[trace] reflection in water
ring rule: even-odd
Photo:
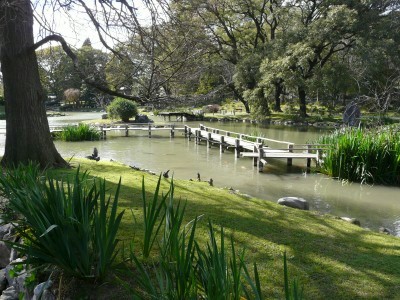
[[[215,187],[230,187],[259,198],[274,201],[285,196],[296,196],[306,198],[310,203],[310,209],[341,216],[346,216],[358,218],[364,227],[369,227],[375,230],[381,226],[387,227],[400,235],[400,207],[398,200],[400,193],[400,188],[360,185],[355,183],[351,184],[334,180],[320,174],[305,174],[305,160],[293,160],[293,167],[287,167],[284,160],[271,160],[262,173],[254,166],[251,159],[247,158],[236,159],[232,150],[226,150],[224,154],[220,154],[219,147],[206,148],[205,143],[198,145],[183,138],[181,134],[176,133],[176,137],[171,139],[168,132],[153,134],[151,139],[147,137],[147,132],[134,132],[130,132],[131,136],[125,138],[123,132],[109,132],[107,141],[86,142],[76,143],[56,142],[57,149],[66,157],[83,157],[90,154],[93,148],[97,147],[102,160],[114,159],[130,165],[148,169],[159,173],[170,169],[175,178],[184,179],[195,179],[198,171],[204,181],[213,178]],[[243,123],[206,123],[206,125],[232,131],[250,134],[255,131],[263,133],[266,137],[298,143],[304,143],[318,137],[324,131],[309,127],[307,131],[295,127],[257,127],[251,124]],[[50,118],[50,123],[73,123],[73,121],[93,118],[93,115],[76,114],[65,118]],[[0,140],[0,151],[4,151],[4,135]],[[199,123],[186,123],[190,126],[197,127]]]

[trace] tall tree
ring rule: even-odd
[[[0,5],[0,56],[4,86],[7,134],[6,138],[5,151],[2,161],[2,165],[14,165],[31,161],[38,162],[42,167],[67,166],[66,162],[57,151],[53,143],[49,129],[44,103],[46,97],[40,81],[38,65],[35,50],[50,41],[59,42],[64,50],[73,62],[76,71],[84,82],[104,92],[130,99],[141,101],[141,99],[133,95],[125,95],[117,91],[112,90],[97,81],[92,77],[88,76],[80,69],[78,56],[72,51],[62,36],[55,34],[51,28],[47,28],[49,35],[35,43],[33,33],[33,2],[26,0],[1,0]],[[55,1],[36,2],[35,7],[43,4],[51,7],[52,11],[63,10],[70,12],[77,7],[84,10],[94,26],[103,45],[111,52],[117,53],[107,42],[105,36],[112,38],[114,32],[110,32],[110,28],[121,26],[128,31],[135,30],[136,11],[132,1],[122,1],[119,5],[111,1],[95,1],[90,4],[86,1],[81,0],[75,1]],[[40,9],[35,19],[45,18],[44,13],[46,9]],[[47,26],[48,21],[42,21],[41,26]],[[126,20],[134,20],[129,25]]]
[[[46,96],[41,85],[33,35],[33,13],[30,1],[16,0],[0,1],[0,44],[1,66],[3,75],[6,119],[6,140],[5,151],[2,161],[2,165],[12,165],[34,161],[40,163],[41,167],[62,166],[67,166],[66,162],[57,151],[53,143],[48,124],[44,103]]]

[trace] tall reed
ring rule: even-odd
[[[143,213],[145,217],[144,224],[145,235],[146,253],[141,260],[131,248],[130,257],[136,271],[136,287],[130,287],[121,280],[121,284],[130,290],[134,296],[140,299],[253,299],[263,300],[257,265],[254,263],[254,274],[251,275],[245,264],[244,251],[237,252],[234,245],[233,238],[230,239],[230,245],[226,245],[226,236],[222,227],[218,239],[217,234],[211,222],[208,223],[209,240],[205,246],[201,245],[196,238],[196,229],[200,216],[184,225],[186,205],[180,201],[174,202],[174,185],[172,179],[168,192],[164,195],[160,195],[160,177],[154,195],[151,199],[147,200],[145,196],[145,187],[142,183],[143,195]],[[151,250],[155,250],[154,245],[158,245],[159,255],[152,261],[147,259]],[[292,294],[297,296],[297,282]],[[284,282],[288,282],[286,268]]]
[[[63,130],[57,134],[56,133],[56,138],[65,141],[88,141],[99,140],[101,136],[100,132],[98,131],[94,128],[86,124],[80,124],[77,126],[69,125],[63,128]]]
[[[395,185],[400,185],[400,133],[397,127],[389,126],[376,129],[359,129],[349,128],[344,130],[340,130],[328,135],[323,136],[315,142],[317,143],[330,145],[330,149],[326,153],[323,162],[322,171],[331,176],[356,182]]]
[[[116,236],[124,212],[117,212],[120,185],[119,181],[113,201],[107,196],[105,180],[101,181],[98,185],[93,181],[89,180],[87,172],[81,173],[78,168],[72,183],[68,181],[58,181],[50,176],[38,177],[38,167],[31,167],[25,169],[21,166],[14,170],[10,169],[4,174],[0,174],[0,189],[9,199],[9,206],[20,216],[17,222],[21,225],[15,228],[25,242],[23,244],[11,243],[13,248],[27,256],[26,263],[38,266],[47,265],[54,266],[73,276],[81,278],[102,279],[106,275],[115,259],[117,253],[116,248],[118,242]]]

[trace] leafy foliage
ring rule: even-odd
[[[17,243],[11,243],[13,248],[27,256],[26,262],[36,266],[49,265],[56,266],[72,276],[89,279],[103,279],[108,272],[115,259],[117,253],[116,248],[118,242],[116,238],[117,232],[124,212],[117,213],[120,184],[119,182],[112,202],[111,196],[107,198],[105,180],[101,181],[97,186],[95,181],[90,181],[86,171],[82,174],[77,170],[73,182],[67,181],[57,181],[50,176],[39,176],[38,166],[31,166],[27,167],[21,166],[15,169],[10,169],[4,174],[0,174],[0,188],[3,194],[9,198],[9,205],[19,216],[18,221],[19,225],[16,229],[25,242],[23,244]]]
[[[111,118],[119,118],[124,122],[128,122],[130,118],[136,116],[138,113],[137,107],[135,103],[133,101],[125,99],[119,98],[115,98],[112,102],[107,108],[107,110]]]

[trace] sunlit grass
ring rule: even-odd
[[[322,216],[316,212],[300,211],[277,205],[271,202],[245,197],[226,190],[211,187],[206,183],[181,180],[175,180],[175,199],[187,200],[184,224],[200,215],[204,217],[197,223],[196,240],[204,245],[209,241],[208,219],[212,221],[216,229],[223,227],[227,237],[232,236],[236,249],[246,248],[245,261],[249,270],[253,269],[253,262],[257,263],[263,294],[266,299],[284,299],[283,268],[283,251],[287,252],[287,265],[290,278],[297,278],[299,287],[304,286],[304,299],[353,299],[361,296],[367,299],[378,298],[392,298],[400,297],[400,292],[397,288],[400,284],[400,248],[398,238],[374,233],[336,219],[328,215]],[[142,212],[143,207],[141,189],[143,175],[146,186],[146,197],[152,199],[159,177],[134,170],[121,164],[72,159],[72,164],[77,167],[79,163],[82,170],[90,170],[90,175],[106,179],[110,192],[116,188],[121,175],[122,183],[119,199],[119,210],[132,209],[133,216],[127,212],[123,218],[118,236],[126,247],[130,241],[134,240],[134,249],[139,256],[144,242],[143,227],[144,220]],[[160,192],[168,192],[171,180],[162,178]],[[73,175],[74,170],[57,170],[58,175]],[[158,252],[150,251],[149,261],[157,261]]]

